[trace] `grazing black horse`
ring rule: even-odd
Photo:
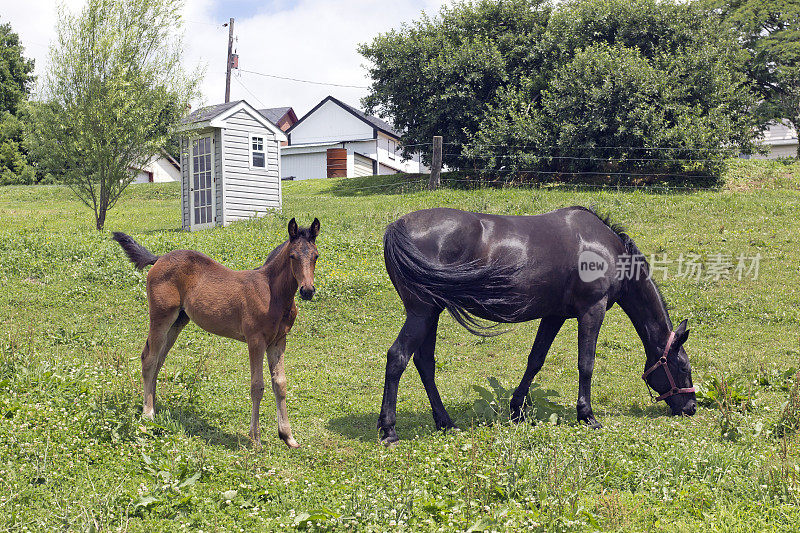
[[[384,445],[398,440],[395,430],[398,381],[412,356],[429,399],[436,427],[442,429],[456,427],[442,404],[434,379],[435,366],[434,353],[439,315],[446,308],[457,321],[473,333],[487,336],[498,332],[474,317],[501,323],[516,323],[542,318],[521,383],[511,398],[512,417],[521,419],[523,401],[558,331],[568,317],[578,319],[579,350],[578,357],[579,379],[577,418],[599,428],[591,407],[591,380],[598,334],[607,309],[617,302],[631,320],[643,343],[646,355],[644,381],[664,398],[674,414],[694,415],[696,403],[688,357],[682,346],[689,337],[685,319],[674,332],[663,298],[649,275],[648,263],[631,238],[620,229],[585,207],[570,207],[535,216],[501,216],[440,208],[411,212],[388,226],[383,240],[386,269],[405,306],[406,320],[398,336],[388,352],[383,399],[378,423]]]

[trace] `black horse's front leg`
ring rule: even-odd
[[[577,407],[577,420],[586,422],[590,427],[598,428],[603,426],[595,419],[591,404],[591,380],[594,366],[596,351],[596,345],[599,333],[606,311],[606,297],[594,304],[578,317],[578,351],[578,359],[579,381]]]
[[[539,325],[533,346],[529,355],[526,369],[520,384],[513,394],[510,402],[511,418],[515,421],[522,421],[523,417],[523,413],[522,408],[532,381],[543,365],[545,358],[554,339],[565,321],[563,317],[552,316],[543,318]]]

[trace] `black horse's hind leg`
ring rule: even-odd
[[[542,366],[553,341],[565,321],[565,318],[556,316],[549,316],[542,319],[538,328],[534,343],[530,352],[525,372],[519,385],[512,396],[510,403],[511,414],[512,420],[521,421],[523,417],[522,407],[532,381]]]
[[[438,314],[432,324],[423,342],[415,353],[413,359],[415,365],[419,373],[431,405],[433,418],[437,429],[447,429],[456,427],[446,410],[442,402],[434,380],[435,372],[435,357],[434,357],[436,338],[438,326]]]
[[[413,353],[417,351],[422,344],[431,328],[431,324],[435,322],[439,315],[431,312],[419,314],[407,310],[406,320],[397,338],[388,351],[382,405],[377,428],[383,432],[381,443],[388,445],[399,440],[395,431],[397,392],[399,381]]]
[[[585,311],[578,319],[578,337],[579,348],[578,359],[579,381],[577,407],[577,420],[586,422],[592,428],[598,428],[602,425],[596,421],[591,405],[591,381],[595,359],[597,338],[604,318],[607,306],[605,297]]]

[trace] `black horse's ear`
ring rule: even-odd
[[[314,242],[316,237],[319,233],[320,228],[320,224],[319,220],[315,217],[315,218],[311,225],[309,229],[310,238],[308,239],[312,242]]]
[[[294,217],[289,221],[288,226],[288,233],[291,240],[293,240],[297,237],[298,233],[298,226]]]
[[[687,327],[687,321],[685,318],[679,325],[675,332],[675,340],[674,344],[677,346],[680,346],[684,344],[688,338],[689,333],[690,331]]]

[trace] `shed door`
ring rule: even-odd
[[[191,227],[193,231],[214,225],[215,199],[213,168],[213,149],[212,138],[211,135],[192,139],[190,175],[191,182],[190,191],[190,205]]]

